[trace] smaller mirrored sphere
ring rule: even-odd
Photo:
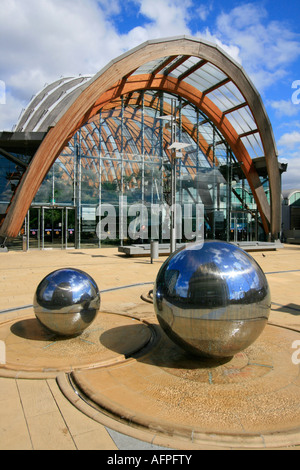
[[[70,268],[63,268],[55,271],[47,275],[39,284],[35,292],[33,306],[36,317],[42,324],[56,334],[64,336],[73,336],[81,334],[94,320],[100,308],[100,293],[97,285],[93,278],[85,272],[78,269]]]
[[[233,244],[220,241],[208,241],[189,245],[173,253],[162,266],[157,276],[153,292],[154,307],[159,323],[168,336],[177,344],[187,351],[196,355],[214,358],[231,357],[250,346],[261,334],[267,322],[270,313],[271,303],[270,291],[266,277],[261,268],[251,255]]]

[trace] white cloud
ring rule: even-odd
[[[288,164],[287,171],[282,174],[282,189],[291,189],[295,188],[300,187],[300,130],[299,132],[300,124],[298,121],[290,121],[290,124],[286,123],[281,127],[284,128],[288,127],[293,130],[283,133],[280,137],[277,142],[279,153],[279,161]]]
[[[192,35],[189,25],[190,19],[205,21],[212,12],[213,1],[199,2],[188,0],[13,0],[1,0],[0,33],[0,80],[5,82],[6,87],[19,111],[44,85],[64,76],[96,73],[111,60],[128,50],[150,39],[182,35]],[[217,44],[227,53],[243,66],[261,92],[273,83],[286,75],[286,67],[300,55],[300,45],[294,36],[283,23],[268,21],[268,12],[257,4],[248,3],[237,7],[226,13],[217,11],[215,29],[205,27],[193,35],[202,37]],[[131,21],[135,16],[135,24],[129,22],[126,32],[119,33],[115,23],[125,11],[130,13]],[[8,112],[8,103],[5,114],[3,104],[0,109],[0,120],[2,127],[6,121],[5,128],[11,128],[13,112]],[[271,105],[277,112],[281,111],[290,116],[294,115],[292,108],[285,103],[272,101]]]
[[[191,5],[191,0],[160,0],[159,3],[154,3],[153,0],[138,0],[137,3],[140,4],[140,12],[148,18],[154,21],[158,28],[162,25],[173,28],[173,25],[178,27],[182,27],[186,28],[186,21],[188,18],[188,9]]]
[[[248,3],[234,8],[228,13],[223,12],[217,18],[216,23],[216,27],[213,32],[210,32],[211,36],[219,39],[226,44],[237,47],[239,51],[238,55],[242,63],[244,68],[258,89],[261,93],[269,86],[285,76],[287,67],[300,56],[300,43],[296,34],[290,31],[284,22],[274,21],[268,21],[268,12],[260,4],[254,3]],[[208,34],[206,29],[204,35]]]
[[[182,35],[192,35],[191,31],[188,26],[189,14],[189,9],[192,4],[191,0],[160,0],[156,3],[152,0],[135,0],[136,5],[139,7],[139,13],[149,20],[144,24],[137,26],[121,37],[121,41],[123,45],[124,49],[130,49],[148,40],[153,39]]]
[[[213,8],[213,4],[205,3],[207,4],[200,4],[196,10],[196,14],[199,15],[199,16],[202,21],[206,21]]]
[[[120,1],[118,0],[98,0],[98,3],[101,7],[103,11],[106,15],[113,15],[118,14],[121,12],[121,8]]]
[[[62,76],[70,76],[95,73],[111,60],[122,52],[122,45],[119,40],[119,36],[111,23],[107,20],[103,10],[99,6],[96,0],[25,0],[1,0],[0,33],[0,79],[4,81],[7,89],[14,98],[15,106],[19,100],[19,112],[23,104],[23,100],[29,102],[30,98],[40,90],[46,83],[50,83]],[[109,12],[117,11],[118,2],[113,1],[109,4],[103,0],[101,2]],[[8,104],[5,110],[7,123],[4,129],[11,128],[12,123],[7,114]],[[0,110],[0,117],[1,123],[5,122],[3,106]]]
[[[283,189],[287,189],[298,188],[300,187],[300,132],[296,130],[295,131],[289,132],[282,135],[278,141],[278,145],[280,148],[280,161],[284,163],[288,163],[287,171],[282,175],[282,185]]]
[[[278,146],[284,147],[286,149],[294,150],[298,146],[300,150],[300,132],[296,131],[291,132],[283,134],[278,141]]]
[[[28,103],[31,97],[47,84],[63,76],[70,76],[96,73],[110,61],[126,51],[149,39],[192,33],[187,26],[188,18],[188,10],[191,5],[191,0],[159,0],[159,7],[154,7],[153,0],[134,0],[127,2],[114,0],[1,0],[0,33],[0,80],[4,81],[8,90],[14,98],[15,106],[19,100],[19,112],[23,106],[24,99]],[[114,24],[114,15],[122,14],[122,9],[136,9],[137,25],[130,28],[126,34],[120,34]],[[0,109],[0,121],[7,129],[12,127],[11,116],[16,113],[3,114],[3,105]],[[137,24],[140,18],[141,24]]]
[[[28,101],[21,102],[15,98],[9,93],[6,93],[5,99],[5,103],[0,105],[0,131],[2,130],[11,131],[12,127],[18,120],[20,116],[22,109],[26,107]]]
[[[300,109],[300,105],[296,105],[290,100],[279,100],[277,101],[270,101],[269,104],[275,111],[277,116],[280,117],[284,116],[288,116],[290,117],[295,116],[299,113]]]
[[[224,51],[233,59],[241,65],[242,61],[240,55],[240,49],[238,46],[224,43],[216,35],[212,34],[208,28],[207,27],[205,31],[201,33],[197,33],[196,35],[199,36],[208,41],[216,44]]]
[[[280,160],[284,163],[288,163],[287,171],[282,175],[282,185],[283,189],[289,189],[300,188],[300,149],[299,151],[292,154],[287,158],[281,158]]]

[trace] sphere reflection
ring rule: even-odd
[[[240,248],[232,244],[219,241],[208,241],[189,245],[171,255],[162,266],[157,276],[153,293],[154,306],[159,323],[170,338],[186,350],[197,355],[211,357],[230,357],[243,350],[255,341],[262,332],[268,320],[271,304],[270,292],[267,280],[263,272],[253,257]]]
[[[45,277],[38,286],[36,290],[33,303],[35,315],[42,324],[55,333],[60,335],[71,336],[80,334],[92,323],[98,312],[100,307],[100,293],[97,285],[90,275],[80,270],[69,268],[65,268],[56,270]]]

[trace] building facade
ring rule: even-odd
[[[52,246],[79,248],[150,241],[156,239],[162,242],[169,240],[170,214],[167,209],[176,204],[177,238],[179,242],[192,240],[198,228],[197,207],[201,209],[201,225],[204,237],[231,241],[278,240],[281,232],[281,193],[280,172],[286,170],[279,164],[271,126],[260,96],[242,68],[215,45],[193,38],[180,37],[145,43],[115,60],[93,77],[87,76],[63,78],[46,87],[34,97],[22,114],[12,133],[0,132],[0,236],[3,244],[16,244],[19,237],[25,235],[28,247],[45,248]]]

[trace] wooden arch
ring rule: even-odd
[[[247,177],[257,203],[266,232],[271,231],[273,238],[277,239],[280,231],[280,177],[274,140],[270,124],[260,97],[242,68],[216,46],[194,38],[181,37],[164,40],[149,41],[113,61],[84,86],[80,94],[61,114],[42,142],[23,177],[12,201],[0,230],[0,237],[13,237],[17,236],[30,205],[47,173],[58,156],[79,127],[84,124],[103,103],[115,98],[118,93],[133,91],[144,87],[163,90],[180,95],[198,106],[215,124],[231,146],[236,156],[245,166]],[[269,177],[271,198],[271,212],[253,164],[240,138],[225,116],[206,96],[201,94],[183,81],[179,82],[168,76],[139,77],[131,74],[145,63],[166,57],[176,57],[180,55],[197,57],[214,65],[224,72],[242,93],[252,113],[258,128],[264,150]]]

